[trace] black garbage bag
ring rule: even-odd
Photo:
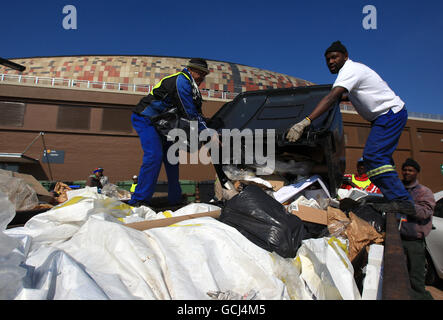
[[[303,240],[308,239],[315,238],[319,238],[326,237],[330,235],[327,225],[323,225],[315,223],[304,221],[303,222],[305,230],[303,238]]]
[[[285,207],[265,192],[260,187],[253,185],[249,185],[241,192],[226,202],[219,220],[235,228],[252,242],[264,249],[271,252],[275,252],[284,258],[295,257],[303,239],[305,230],[302,220],[296,216],[291,214],[286,211]]]
[[[353,212],[360,218],[366,221],[375,228],[376,231],[380,233],[385,232],[386,228],[386,220],[385,216],[381,213],[374,209],[371,203],[367,203],[356,208],[354,208]]]
[[[340,210],[341,210],[348,215],[351,211],[360,218],[366,221],[375,228],[377,232],[381,233],[385,231],[386,223],[386,219],[381,210],[377,210],[377,206],[388,204],[390,203],[383,198],[379,197],[373,197],[369,196],[357,201],[347,198],[340,200]]]

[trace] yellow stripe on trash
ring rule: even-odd
[[[203,224],[191,224],[181,225],[177,224],[173,224],[168,226],[169,227],[185,227],[196,226],[200,226]]]
[[[163,211],[162,214],[166,217],[164,218],[169,218],[173,217],[172,214],[172,212],[168,210],[167,211]]]
[[[347,263],[340,253],[338,252],[337,245],[344,250],[344,251],[348,256],[348,250],[346,245],[341,242],[336,238],[335,237],[331,237],[328,241],[328,244],[332,247],[339,257],[345,266],[347,268],[348,268],[348,264]]]
[[[122,204],[112,207],[111,210],[119,210],[127,216],[131,215],[132,214],[132,210],[130,206],[123,203]]]
[[[80,196],[76,196],[67,201],[59,206],[56,206],[55,209],[57,209],[72,205],[77,203],[86,198]]]

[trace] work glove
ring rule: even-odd
[[[286,137],[290,142],[294,142],[298,140],[301,136],[303,132],[304,129],[311,124],[311,120],[307,117],[306,118],[292,126],[289,130],[289,131]]]

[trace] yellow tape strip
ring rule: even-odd
[[[61,205],[56,207],[55,209],[57,209],[72,205],[77,203],[86,198],[79,196],[75,196],[77,197],[74,197],[67,201]]]
[[[172,212],[168,210],[161,213],[167,218],[171,218],[172,216]]]
[[[345,244],[344,244],[336,238],[335,237],[331,237],[328,241],[328,243],[334,250],[340,258],[344,265],[348,268],[348,264],[347,263],[340,253],[338,252],[337,245],[343,249],[345,252],[347,256],[348,254],[348,250]]]
[[[200,226],[203,224],[191,224],[181,225],[177,224],[173,224],[168,226],[169,227],[185,227],[196,226]]]

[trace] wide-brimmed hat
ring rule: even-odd
[[[208,65],[205,59],[199,58],[194,58],[190,59],[187,65],[188,68],[190,68],[205,72],[207,74],[210,72],[208,68]]]

